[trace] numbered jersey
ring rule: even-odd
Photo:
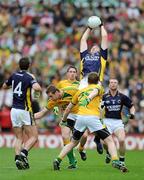
[[[36,81],[32,76],[31,74],[25,71],[20,71],[11,75],[9,79],[6,82],[7,86],[12,86],[13,94],[13,103],[12,107],[18,109],[22,109],[27,111],[32,112],[32,108],[31,95],[31,89],[33,84],[37,82]]]

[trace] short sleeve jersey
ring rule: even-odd
[[[31,74],[25,71],[19,71],[14,73],[13,73],[7,81],[5,82],[7,86],[12,86],[13,94],[13,102],[12,106],[13,108],[26,110],[32,112],[32,104],[31,93],[32,85],[37,82],[32,76]]]
[[[93,85],[88,85],[88,87],[78,91],[72,99],[72,104],[77,105],[78,105],[78,110],[77,114],[82,115],[94,115],[99,117],[100,115],[100,103],[102,99],[102,96],[104,92],[104,90],[102,86],[98,84],[91,84]],[[89,96],[89,95],[94,89],[98,89],[98,95],[90,101],[90,102],[86,107],[81,105],[81,101]]]
[[[99,54],[98,52],[94,54],[89,53],[88,50],[83,51],[85,52],[80,53],[81,61],[80,69],[81,75],[81,79],[87,75],[91,72],[97,72],[99,75],[101,83],[102,82],[104,77],[105,67],[106,67],[107,55],[107,49],[103,50],[102,47]]]

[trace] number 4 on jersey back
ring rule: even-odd
[[[19,95],[17,96],[21,96],[22,92],[22,82],[20,81],[14,89],[14,81],[13,79],[12,84],[13,93]]]

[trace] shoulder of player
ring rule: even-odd
[[[107,98],[111,96],[109,92],[107,92],[103,94],[103,98]]]
[[[118,92],[118,95],[122,98],[120,99],[125,98],[130,98],[128,96],[120,92]]]
[[[35,78],[34,74],[30,73],[31,72],[26,72],[26,73],[28,76],[33,78],[34,80]]]
[[[57,85],[67,82],[67,80],[63,79],[65,80],[60,80]]]
[[[61,89],[61,90],[65,92],[67,92],[70,91],[68,92],[73,91],[78,91],[78,87],[72,86],[68,86]]]

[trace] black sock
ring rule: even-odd
[[[15,155],[15,162],[18,158],[19,160],[19,155]]]
[[[28,151],[25,149],[24,149],[20,152],[26,156],[28,156]]]
[[[100,143],[100,138],[97,136],[95,136],[94,141],[97,145],[98,144]]]
[[[123,162],[125,161],[125,157],[124,156],[120,156],[119,159],[122,163]]]

